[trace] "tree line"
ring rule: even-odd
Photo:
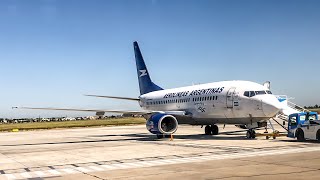
[[[305,109],[311,109],[320,108],[320,106],[316,104],[317,105],[311,106],[304,106]]]

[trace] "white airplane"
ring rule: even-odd
[[[282,109],[279,101],[270,91],[268,85],[262,85],[248,81],[224,81],[164,90],[156,84],[152,82],[137,42],[133,43],[140,90],[140,96],[137,98],[117,97],[113,96],[87,95],[88,96],[119,99],[138,101],[143,111],[137,111],[102,110],[92,109],[75,109],[53,108],[43,108],[21,107],[19,108],[28,109],[55,110],[78,111],[84,111],[95,112],[99,115],[103,115],[105,112],[142,114],[147,120],[146,127],[152,134],[156,134],[158,138],[175,133],[178,128],[178,124],[201,125],[205,125],[205,135],[217,135],[219,131],[217,124],[228,124],[243,125],[248,129],[247,134],[247,138],[255,138],[255,128],[259,127],[259,122],[275,117],[278,112]]]

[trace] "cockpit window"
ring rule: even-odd
[[[248,97],[252,97],[256,95],[255,92],[256,91],[250,91],[250,96]]]
[[[244,96],[248,97],[252,97],[256,95],[268,94],[272,94],[271,91],[266,91],[262,90],[260,91],[246,91],[244,92]]]
[[[255,91],[256,96],[257,95],[266,94],[266,92],[264,91]]]

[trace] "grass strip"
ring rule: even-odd
[[[313,109],[307,109],[314,112],[318,112],[316,113],[320,114],[320,108],[317,108]]]
[[[0,127],[0,131],[12,131],[13,129],[26,130],[48,129],[61,128],[85,127],[104,126],[117,126],[130,125],[145,124],[146,120],[142,118],[119,118],[115,119],[111,119],[91,120],[86,120],[68,121],[48,122],[35,122],[25,123],[5,124],[1,124]]]

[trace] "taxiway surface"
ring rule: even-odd
[[[320,143],[312,142],[300,142],[284,137],[267,140],[263,136],[253,140],[245,138],[245,132],[229,134],[224,133],[216,136],[205,136],[202,129],[198,126],[180,126],[172,142],[167,139],[158,139],[153,135],[148,133],[144,125],[137,126],[105,127],[49,130],[7,133],[0,133],[0,179],[110,179],[222,179],[271,179],[275,178],[306,179],[320,179]],[[220,126],[220,132],[238,131],[239,129],[231,125],[224,129]]]

